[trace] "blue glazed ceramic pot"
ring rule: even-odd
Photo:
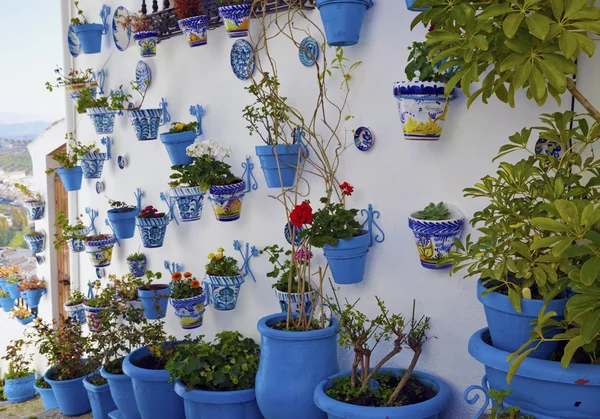
[[[421,12],[419,11],[424,11],[428,10],[428,7],[415,8],[414,6],[413,6],[416,1],[417,0],[406,0],[406,5],[408,10],[412,11],[416,11]]]
[[[150,320],[161,319],[165,317],[167,310],[167,304],[171,289],[168,284],[153,284],[148,287],[138,288],[138,296],[142,303],[145,317]]]
[[[83,175],[83,171],[80,166],[76,166],[71,169],[58,168],[57,171],[62,181],[66,191],[77,191],[81,189]]]
[[[211,419],[215,418],[226,419],[264,419],[256,403],[254,389],[235,391],[222,391],[224,392],[195,390],[186,391],[185,385],[178,381],[175,384],[175,392],[183,398],[184,402],[186,418],[203,419]]]
[[[209,275],[207,273],[203,282],[205,286],[207,298],[207,304],[213,305],[214,308],[219,311],[227,311],[235,309],[241,286],[244,282],[244,276],[240,274],[234,277],[225,277]]]
[[[179,187],[170,189],[170,195],[175,201],[177,205],[180,220],[184,222],[193,221],[201,219],[202,214],[204,197],[205,193],[201,191],[198,187]]]
[[[241,4],[237,5],[232,5],[218,7],[218,14],[223,20],[225,28],[230,38],[235,38],[244,37],[248,35],[249,26],[250,22],[251,6],[250,4]]]
[[[106,379],[107,379],[114,402],[120,414],[122,419],[140,419],[141,417],[136,402],[131,378],[125,374],[112,374],[101,368],[100,374]]]
[[[362,25],[367,9],[373,6],[373,0],[317,0],[316,5],[320,12],[324,27],[328,44],[332,46],[349,46],[357,44],[359,40]]]
[[[94,419],[108,419],[108,414],[117,408],[116,407],[111,394],[111,390],[108,384],[97,386],[91,383],[85,377],[83,384],[87,392],[93,416]]]
[[[369,250],[370,240],[370,236],[367,231],[363,231],[364,234],[352,238],[347,240],[339,239],[337,246],[324,245],[324,254],[329,264],[334,281],[339,284],[353,284],[361,282],[364,278],[367,255]]]
[[[7,283],[6,285],[11,298],[14,300],[20,298],[21,298],[21,294],[18,288],[21,282],[17,282],[19,283]]]
[[[286,314],[279,313],[261,318],[258,323],[258,329],[261,335],[261,356],[257,373],[255,391],[258,406],[265,419],[325,419],[326,415],[313,402],[313,396],[316,386],[324,379],[339,372],[337,356],[337,320],[333,320],[332,325],[325,329],[305,332],[290,332],[273,329],[268,326],[286,320]]]
[[[143,247],[148,248],[153,248],[162,247],[163,245],[167,227],[169,223],[169,216],[165,215],[164,217],[156,218],[144,218],[136,217],[136,224],[142,240]]]
[[[112,235],[104,235],[104,237],[100,239],[87,239],[85,242],[85,250],[92,264],[96,268],[105,267],[111,264],[113,248],[116,241],[115,237]]]
[[[64,86],[69,95],[71,99],[76,100],[80,97],[81,91],[85,89],[89,89],[92,97],[95,97],[97,92],[98,86],[97,82],[93,81],[92,82],[84,83],[71,84]]]
[[[4,392],[7,400],[11,403],[20,403],[35,397],[35,390],[34,386],[35,378],[35,373],[22,378],[14,379],[5,379]]]
[[[516,312],[507,295],[496,292],[491,292],[482,297],[482,293],[487,289],[479,279],[477,289],[477,297],[483,305],[490,334],[496,348],[511,353],[519,349],[523,344],[529,340],[530,332],[533,328],[531,322],[538,319],[538,314],[544,304],[544,300],[521,299],[521,313]],[[559,349],[559,342],[543,342],[528,356],[536,358],[547,359],[551,354]],[[564,319],[565,308],[568,298],[551,300],[546,312],[553,311],[558,314],[554,319],[559,321]],[[550,337],[557,332],[545,335]]]
[[[127,355],[123,363],[123,371],[131,378],[136,401],[140,414],[142,419],[184,419],[185,415],[183,399],[176,394],[174,388],[174,384],[170,383],[170,375],[168,371],[164,370],[153,370],[141,368],[136,365],[141,359],[149,355],[151,351],[146,347],[142,347]]]
[[[51,367],[46,373],[44,377],[46,381],[50,384],[54,393],[60,412],[64,415],[69,416],[77,416],[89,412],[91,408],[90,402],[85,388],[83,384],[84,377],[80,377],[75,379],[60,381],[56,381],[49,378],[52,374],[55,368],[56,367]]]
[[[34,389],[39,393],[43,403],[45,410],[49,410],[57,408],[58,406],[56,399],[53,392],[52,388],[41,388],[34,384]]]
[[[107,215],[117,239],[129,239],[133,237],[135,233],[135,220],[139,213],[137,208],[130,211],[124,211],[117,209],[111,209],[107,211]]]
[[[137,278],[143,277],[145,275],[147,262],[147,259],[144,255],[142,260],[127,260],[127,264],[131,275]]]
[[[25,234],[24,239],[32,253],[39,253],[43,252],[44,248],[45,240],[45,234],[31,235]]]
[[[10,312],[11,310],[14,306],[14,299],[11,297],[7,297],[3,298],[0,298],[0,303],[2,307],[4,312]]]
[[[289,294],[285,292],[275,289],[275,292],[278,299],[280,308],[283,313],[287,313],[290,304],[292,313],[298,313],[300,310],[300,306],[302,301],[302,297],[304,297],[305,313],[310,313],[316,299],[316,291],[312,291],[303,293],[291,293],[291,300]]]
[[[106,307],[93,307],[86,305],[88,304],[83,303],[83,307],[90,332],[94,332],[98,331],[101,325],[101,321],[100,317],[102,311],[106,310]]]
[[[44,215],[45,209],[45,203],[42,201],[33,200],[31,201],[25,201],[24,206],[29,220],[34,221],[42,219]]]
[[[86,113],[92,121],[96,132],[96,134],[109,134],[113,133],[114,127],[115,117],[118,111],[113,111],[106,108],[87,108]]]
[[[208,27],[208,20],[207,16],[196,16],[183,19],[178,21],[178,25],[185,36],[190,47],[194,47],[208,44],[207,43]]]
[[[201,327],[203,323],[203,317],[205,310],[205,305],[206,295],[204,292],[203,294],[193,297],[185,299],[169,299],[170,304],[173,306],[176,315],[179,319],[180,324],[183,329],[193,329]]]
[[[78,25],[72,26],[74,32],[77,36],[81,45],[82,50],[86,54],[95,54],[101,52],[103,24],[82,24]]]
[[[450,402],[450,390],[444,382],[434,376],[416,371],[412,373],[411,377],[415,377],[423,384],[431,388],[437,393],[435,397],[424,402],[406,406],[382,407],[359,406],[341,402],[329,397],[325,392],[332,386],[332,379],[348,376],[350,371],[331,376],[319,383],[314,392],[314,403],[327,414],[328,419],[342,419],[346,418],[363,419],[383,418],[390,419],[438,419],[447,408]],[[397,375],[402,375],[405,370],[393,368],[379,368],[380,373],[391,372]]]
[[[234,221],[240,218],[242,207],[242,201],[245,193],[246,185],[244,181],[240,180],[239,182],[231,185],[214,185],[210,187],[209,194],[209,199],[213,207],[213,210],[217,220],[224,222]]]
[[[8,289],[6,285],[6,278],[4,278],[0,277],[0,289],[5,292],[8,292]]]
[[[155,56],[157,51],[158,35],[158,31],[141,31],[133,34],[133,39],[135,40],[140,52],[140,55],[145,58]]]
[[[158,131],[163,111],[160,107],[153,109],[148,109],[132,110],[128,111],[128,116],[132,125],[134,128],[136,133],[137,139],[141,141],[150,140],[155,140],[158,136]]]
[[[32,322],[36,318],[33,316],[29,316],[31,317],[23,318],[16,318],[17,321],[22,325],[26,325]]]
[[[90,153],[86,153],[80,160],[81,168],[83,172],[83,177],[86,179],[95,179],[100,178],[103,170],[104,162],[107,158],[107,153],[100,153],[92,152]]]
[[[160,133],[161,141],[164,144],[171,161],[173,165],[187,165],[192,164],[193,158],[187,155],[187,147],[194,143],[197,135],[195,131],[186,131],[178,133]]]
[[[29,307],[32,308],[37,308],[39,305],[42,295],[46,294],[46,289],[44,288],[39,288],[41,289],[30,290],[26,290],[25,293],[26,297],[26,301]]]
[[[84,307],[84,304],[80,304],[69,306],[65,304],[64,307],[65,310],[71,319],[81,324],[85,324],[86,322],[86,315]]]
[[[274,146],[266,145],[255,147],[256,153],[259,159],[261,167],[263,171],[268,188],[292,187],[296,184],[296,178],[297,168],[302,145],[298,144],[287,145],[283,144]],[[300,156],[300,164],[302,164],[303,156]]]
[[[485,366],[486,380],[492,390],[513,390],[505,399],[505,406],[520,406],[522,414],[531,414],[537,419],[595,419],[600,417],[600,403],[598,403],[598,394],[600,394],[600,365],[578,364],[572,363],[564,370],[559,362],[551,361],[527,357],[514,376],[509,386],[506,381],[509,365],[506,360],[510,353],[489,345],[489,330],[485,328],[478,331],[470,338],[468,348],[470,355]]]
[[[85,249],[84,239],[77,239],[73,238],[68,240],[67,239],[67,243],[69,248],[71,252],[76,253],[80,253],[84,251]],[[89,231],[86,229],[84,229],[79,231],[82,235],[84,235]]]

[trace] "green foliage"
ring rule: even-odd
[[[209,391],[234,391],[250,389],[254,387],[255,377],[258,369],[259,357],[259,347],[252,339],[243,337],[239,332],[223,331],[215,335],[215,341],[211,344],[204,342],[197,344],[183,344],[178,346],[173,356],[168,362],[166,368],[171,375],[171,380],[181,381],[186,387],[188,391],[194,389]]]
[[[522,415],[520,412],[520,408],[516,406],[509,406],[508,409],[504,407],[504,399],[509,396],[512,392],[512,390],[493,390],[489,389],[488,393],[493,402],[492,408],[490,414],[490,419],[536,419],[531,415]]]
[[[138,300],[138,288],[149,286],[151,283],[151,279],[140,277],[139,278],[127,273],[119,278],[114,274],[109,274],[109,280],[112,281],[112,293],[122,300],[127,302],[131,301]]]
[[[310,228],[300,231],[299,236],[307,239],[310,245],[320,248],[327,244],[333,246],[337,245],[339,239],[350,239],[358,235],[362,226],[355,218],[358,213],[358,209],[346,209],[343,203],[332,203],[325,197],[320,200],[321,203],[325,204],[323,208],[315,212]]]
[[[40,201],[41,197],[39,193],[35,193],[31,191],[24,185],[19,183],[15,183],[14,185],[22,194],[25,198],[31,201]]]
[[[7,346],[3,356],[0,359],[4,360],[8,362],[8,370],[4,375],[4,379],[19,379],[34,374],[34,371],[30,368],[33,357],[32,353],[26,353],[27,345],[27,341],[20,339],[12,342]]]
[[[93,297],[88,299],[85,304],[90,307],[99,308],[107,308],[111,306],[115,297],[114,290],[108,287],[103,288],[100,280],[96,280],[91,283],[93,290]],[[99,312],[98,316],[102,316],[104,312]]]
[[[76,104],[76,109],[79,114],[85,113],[86,109],[93,108],[105,108],[110,111],[114,111],[127,109],[127,105],[132,97],[130,94],[126,94],[120,89],[116,91],[111,91],[108,97],[103,96],[96,98],[92,95],[91,89],[82,89]]]
[[[415,212],[412,216],[417,219],[426,220],[448,220],[450,217],[450,211],[443,202],[439,202],[438,204],[432,203],[429,204],[422,210]]]
[[[81,215],[76,218],[76,224],[71,225],[68,217],[64,211],[59,211],[54,226],[58,227],[57,231],[54,235],[55,238],[54,243],[54,248],[59,251],[65,243],[72,239],[84,240],[86,237],[85,231],[87,228],[81,219]]]
[[[45,378],[42,376],[40,376],[35,382],[35,384],[38,388],[49,389],[51,388],[50,384],[46,382]]]
[[[207,155],[203,155],[198,157],[194,157],[192,164],[188,165],[176,165],[171,168],[175,173],[171,174],[170,179],[174,179],[168,185],[173,188],[182,186],[191,187],[199,187],[201,191],[208,191],[211,185],[228,185],[236,183],[241,180],[231,172],[231,165]]]
[[[130,261],[143,261],[145,257],[144,254],[139,251],[139,248],[138,251],[127,256],[127,260]]]
[[[74,5],[77,11],[77,13],[75,17],[71,18],[70,23],[71,21],[71,25],[75,26],[85,24],[89,23],[88,22],[84,15],[82,10],[79,7],[79,1],[74,1]]]
[[[86,301],[86,297],[85,296],[81,291],[77,289],[73,289],[69,298],[65,304],[69,306],[73,306],[81,304],[85,302]]]
[[[5,383],[4,379],[0,379],[0,401],[5,401],[7,400],[5,395],[4,392],[4,387]]]
[[[80,142],[75,140],[75,135],[71,132],[66,134],[65,138],[68,144],[68,150],[65,152],[57,152],[52,155],[52,158],[64,169],[70,170],[76,166],[79,159],[85,156],[85,154],[92,152],[100,152],[100,151],[93,142],[91,145],[84,145]],[[48,175],[54,173],[56,169],[49,169],[44,172]]]
[[[410,52],[408,58],[408,63],[405,69],[407,80],[417,80],[425,82],[440,82],[447,83],[455,73],[450,69],[443,72],[439,70],[437,65],[428,57],[432,49],[426,42],[413,42],[413,44],[408,48]]]
[[[195,121],[193,122],[187,123],[187,124],[179,122],[173,122],[169,131],[170,134],[174,134],[183,132],[192,131],[196,131],[198,127],[198,123]]]
[[[208,257],[210,261],[205,267],[206,274],[215,276],[232,277],[240,274],[240,270],[238,262],[235,258],[223,255],[224,250],[223,248],[219,248],[216,254],[210,253]]]
[[[16,233],[11,239],[9,243],[8,242],[8,247],[13,248],[27,248],[27,245],[24,239],[24,237],[22,233]]]
[[[291,255],[292,251],[290,250],[284,251],[284,249],[277,245],[272,245],[260,250],[260,254],[266,253],[269,257],[269,261],[273,266],[273,270],[265,275],[268,277],[277,279],[277,281],[273,283],[272,288],[284,292],[299,293],[299,284],[297,279],[298,273],[298,268],[296,264],[292,262]],[[309,292],[312,289],[310,281],[307,281],[305,292]],[[290,276],[290,270],[292,270],[292,288],[288,292]],[[285,260],[282,262],[278,261],[281,255],[285,255]]]
[[[29,152],[25,151],[19,151],[15,152],[11,151],[0,151],[0,169],[10,173],[11,172],[18,172],[22,171],[28,174],[32,174],[32,161]]]
[[[182,275],[181,272],[176,272],[172,274],[171,291],[171,299],[185,299],[194,297],[202,294],[204,291],[200,284],[200,281],[191,274],[192,273],[186,272]]]
[[[95,82],[94,75],[94,70],[90,68],[83,70],[71,70],[65,76],[62,72],[61,68],[57,67],[54,71],[57,75],[55,82],[57,84],[53,84],[49,82],[45,82],[46,89],[51,92],[56,88],[60,88],[65,86],[86,84]]]
[[[111,208],[112,209],[116,210],[118,212],[128,212],[132,211],[137,210],[137,206],[127,204],[127,203],[119,201],[116,201],[109,198],[108,201]]]

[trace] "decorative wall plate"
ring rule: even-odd
[[[129,12],[126,8],[122,6],[118,6],[115,11],[113,18],[112,24],[113,38],[115,45],[119,51],[123,51],[127,49],[130,43],[131,39],[132,30],[130,24],[125,28],[123,28],[125,22],[127,17],[129,17]]]
[[[233,72],[240,80],[248,80],[255,70],[254,53],[252,45],[247,40],[237,40],[232,47],[230,55],[230,61]]]
[[[535,145],[535,154],[539,155],[540,154],[545,154],[550,155],[558,159],[562,157],[563,153],[562,147],[557,143],[543,138],[539,138]]]
[[[290,224],[286,223],[284,229],[284,235],[287,242],[291,245],[292,243],[291,237]],[[301,241],[299,234],[303,229],[300,227],[296,227],[295,229],[296,233],[295,238],[295,245],[299,245]]]
[[[361,151],[365,151],[369,150],[372,146],[374,142],[374,138],[372,132],[368,128],[364,127],[360,127],[356,129],[354,136],[354,142],[356,147]]]
[[[140,94],[144,94],[151,82],[151,75],[150,70],[148,66],[144,61],[140,60],[137,65],[135,75],[136,81],[140,89]]]
[[[121,170],[125,168],[127,166],[128,162],[127,158],[124,156],[118,156],[117,160],[118,166]]]
[[[310,37],[305,37],[302,41],[299,47],[299,59],[303,65],[309,67],[314,65],[319,57],[320,51],[319,45],[314,39]]]
[[[104,190],[104,185],[102,181],[97,181],[95,185],[95,189],[97,193],[97,194],[101,194]]]
[[[70,54],[74,57],[76,57],[80,54],[81,48],[81,46],[79,40],[77,36],[73,30],[72,25],[69,25],[68,34],[68,45]]]

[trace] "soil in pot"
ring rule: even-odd
[[[314,320],[307,330],[303,328],[299,330],[293,326],[292,322],[290,323],[291,327],[287,328],[287,320],[282,320],[284,321],[277,322],[269,325],[269,328],[282,331],[297,332],[302,332],[319,330],[323,329],[318,321]]]
[[[165,370],[166,366],[165,360],[161,360],[156,358],[152,355],[148,355],[133,362],[132,363],[136,366],[140,368],[154,370]]]

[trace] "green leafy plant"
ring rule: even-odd
[[[32,230],[28,232],[23,235],[30,237],[35,237],[42,236],[43,234],[43,233],[38,231]]]
[[[494,402],[490,413],[490,419],[535,419],[534,416],[526,414],[522,416],[520,407],[516,406],[510,406],[507,408],[505,408],[504,403],[504,399],[509,396],[512,392],[512,390],[489,390],[488,393],[493,401]]]
[[[27,200],[26,202],[37,202],[41,201],[41,196],[39,193],[35,192],[35,193],[30,190],[24,185],[19,183],[15,183],[14,185],[22,194]]]
[[[310,245],[320,248],[327,244],[333,246],[337,245],[339,239],[350,239],[365,233],[361,231],[362,225],[355,219],[358,213],[358,209],[346,209],[344,203],[331,203],[327,197],[323,197],[320,201],[325,206],[315,212],[310,223],[310,227],[300,231],[299,235],[303,240],[305,237]],[[298,226],[298,222],[294,216],[295,208],[290,215],[290,219],[293,224]],[[301,204],[297,209],[303,208]]]
[[[209,253],[208,258],[211,261],[205,266],[206,274],[216,276],[230,277],[235,276],[240,274],[240,270],[238,262],[234,257],[224,256],[224,248],[218,248],[216,253]]]
[[[59,251],[63,245],[70,240],[74,239],[77,240],[85,240],[87,228],[81,219],[82,214],[76,218],[76,224],[71,225],[68,217],[64,211],[59,211],[54,226],[58,227],[57,231],[54,235],[54,248]]]
[[[109,198],[108,201],[111,208],[117,212],[121,213],[125,212],[129,212],[137,210],[137,206],[127,204],[127,203],[119,201],[116,201]]]
[[[424,82],[441,82],[446,83],[451,79],[454,74],[453,70],[439,71],[439,62],[437,65],[430,59],[430,55],[432,52],[432,47],[425,42],[413,42],[409,49],[408,63],[405,69],[406,76],[408,81],[417,80]]]
[[[198,128],[198,123],[195,121],[189,123],[175,122],[171,124],[171,128],[170,128],[168,133],[173,134],[190,131],[196,131]]]
[[[145,258],[144,254],[139,251],[139,248],[138,251],[127,256],[127,260],[130,261],[143,261]]]
[[[163,212],[158,212],[158,210],[152,206],[148,206],[143,209],[142,209],[138,215],[138,218],[161,218],[165,217],[166,214]]]
[[[260,250],[260,254],[266,253],[269,257],[269,261],[274,269],[266,274],[267,277],[276,279],[276,280],[271,287],[282,292],[288,292],[290,278],[293,283],[291,290],[292,293],[298,293],[299,291],[298,282],[296,278],[298,273],[297,271],[297,267],[289,257],[293,251],[289,250],[285,250],[281,247],[277,245],[272,245]],[[286,257],[282,263],[279,259],[281,255]],[[311,285],[309,281],[307,291],[311,291]]]
[[[94,74],[94,70],[90,68],[83,70],[71,70],[65,75],[60,67],[58,67],[53,71],[58,75],[54,83],[54,84],[47,81],[45,84],[47,90],[51,92],[56,88],[59,88],[67,86],[78,85],[91,84],[96,83],[93,74]]]
[[[50,384],[46,382],[45,378],[42,376],[41,376],[35,381],[35,385],[39,388],[45,389],[49,389],[51,388]]]
[[[79,7],[79,1],[74,1],[73,3],[77,11],[76,16],[70,19],[71,25],[75,26],[84,24],[88,24],[88,22],[84,15],[82,10]]]
[[[451,215],[450,211],[442,201],[437,204],[433,203],[428,204],[424,209],[416,212],[412,214],[413,218],[424,220],[449,220]]]
[[[131,99],[133,95],[125,94],[120,87],[120,89],[110,92],[109,96],[101,96],[96,98],[89,89],[82,89],[79,94],[75,108],[79,114],[85,113],[86,109],[93,108],[104,108],[109,111],[113,111],[124,110],[129,103],[129,99]]]
[[[123,275],[119,278],[114,274],[110,274],[109,279],[112,283],[112,289],[116,296],[126,301],[131,301],[138,300],[138,288],[149,286],[152,279],[140,277],[135,277],[130,274]]]
[[[4,291],[5,290],[0,289],[0,298],[9,298],[10,296],[10,294],[9,293]]]
[[[111,306],[115,298],[115,293],[113,289],[107,287],[103,287],[100,280],[96,280],[91,283],[93,291],[93,297],[87,299],[85,304],[90,307],[99,308],[107,308]],[[102,312],[97,314],[100,318],[103,314]]]
[[[31,365],[33,357],[32,353],[27,353],[27,343],[24,339],[20,339],[9,342],[11,343],[6,348],[4,355],[0,358],[8,362],[8,370],[4,375],[4,379],[17,379],[29,376],[35,373],[35,371],[31,369]]]
[[[72,290],[70,295],[65,305],[69,306],[73,306],[78,305],[83,303],[87,300],[85,296],[80,290],[76,289]]]
[[[194,297],[203,294],[204,290],[201,286],[200,281],[193,276],[190,272],[186,272],[183,274],[180,272],[173,272],[171,279],[171,299],[185,299]]]
[[[51,156],[61,167],[67,170],[73,169],[77,164],[79,159],[84,157],[87,153],[96,152],[100,152],[100,151],[93,142],[91,145],[84,145],[80,142],[75,140],[75,135],[71,132],[66,134],[65,138],[68,144],[68,150],[65,152],[56,152]],[[56,168],[46,169],[45,173],[49,175],[55,172]]]

